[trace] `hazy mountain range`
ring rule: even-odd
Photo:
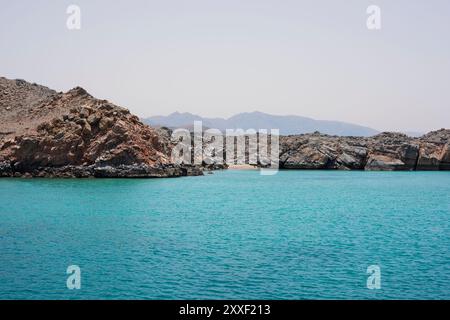
[[[252,128],[256,130],[261,129],[279,129],[282,135],[309,133],[317,131],[330,135],[351,136],[371,136],[380,132],[376,130],[368,127],[350,123],[335,121],[317,120],[306,117],[291,115],[283,116],[264,113],[256,111],[249,113],[241,113],[233,116],[227,119],[221,118],[209,118],[189,113],[182,113],[176,112],[166,116],[155,116],[143,119],[143,122],[152,126],[163,126],[171,128],[185,128],[192,129],[194,121],[203,121],[203,127],[212,128],[216,128],[222,131],[226,129],[242,129],[246,130]]]

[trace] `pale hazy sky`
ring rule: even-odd
[[[205,116],[229,116],[236,113],[256,110],[276,114],[293,114],[322,119],[348,121],[382,130],[413,130],[424,131],[450,126],[450,0],[311,0],[307,1],[259,0],[212,0],[160,1],[40,0],[0,0],[0,75],[10,78],[20,78],[65,91],[79,84],[96,97],[105,98],[128,108],[140,116],[166,114],[175,111],[196,113]],[[371,3],[381,7],[382,30],[371,31],[366,28],[366,9]],[[69,4],[77,4],[81,9],[81,31],[69,31],[66,27],[66,9]]]

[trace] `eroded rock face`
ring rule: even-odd
[[[450,130],[441,129],[441,130],[431,132],[425,135],[420,138],[421,148],[419,157],[417,165],[417,170],[450,170],[450,152],[449,148],[450,142]]]
[[[450,130],[441,129],[427,134],[420,138],[414,138],[398,133],[384,133],[371,137],[343,137],[323,135],[318,133],[284,137],[280,139],[281,147],[280,164],[283,169],[327,169],[362,170],[450,170]]]
[[[47,88],[29,84],[23,81],[0,79],[0,105],[1,111],[0,134],[0,171],[2,176],[14,176],[25,174],[33,176],[118,177],[164,177],[168,176],[197,175],[202,170],[198,168],[183,168],[171,165],[170,154],[171,147],[168,141],[159,135],[155,129],[141,123],[138,117],[132,114],[126,109],[115,105],[105,100],[95,99],[83,89],[78,87],[66,93],[57,93]]]
[[[450,170],[450,142],[448,143],[446,143],[442,150],[440,158],[440,163],[439,165],[441,170]]]
[[[408,169],[405,165],[405,163],[400,160],[390,156],[376,154],[374,155],[370,155],[367,161],[367,163],[365,167],[365,170],[372,171],[386,171],[403,170]]]

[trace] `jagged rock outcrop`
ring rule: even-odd
[[[450,130],[441,129],[441,130],[431,132],[419,138],[421,144],[421,148],[419,156],[417,163],[417,170],[450,170]]]
[[[401,133],[386,132],[370,137],[352,137],[332,136],[319,133],[285,136],[280,136],[280,169],[312,169],[386,171],[440,170],[450,170],[450,130],[442,129],[431,132],[419,138],[411,137]],[[203,152],[210,154],[211,145],[207,141],[203,141]],[[245,159],[249,161],[249,139],[245,139]],[[224,156],[224,164],[226,155],[226,140],[223,136],[223,146],[220,151]],[[169,138],[171,130],[167,129],[160,129]],[[267,165],[258,162],[257,166],[263,167]],[[193,158],[201,155],[192,153]],[[252,158],[257,159],[259,154],[255,154]],[[227,168],[226,164],[219,168]]]
[[[170,157],[171,144],[155,130],[140,122],[139,118],[124,108],[115,105],[105,100],[96,99],[87,93],[84,89],[77,87],[65,93],[58,93],[45,87],[27,83],[22,80],[8,80],[0,77],[0,176],[25,176],[100,177],[166,177],[203,174],[201,168],[173,166]]]
[[[384,133],[371,137],[342,137],[325,135],[318,133],[284,137],[280,137],[280,167],[287,169],[331,169],[354,170],[450,170],[450,130],[442,129],[427,134],[419,138],[414,138],[398,133]]]

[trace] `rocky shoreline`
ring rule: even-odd
[[[94,98],[83,89],[78,87],[64,93],[54,91],[48,88],[21,80],[10,80],[0,77],[0,177],[41,177],[86,178],[90,177],[105,178],[151,178],[191,176],[202,175],[205,168],[200,166],[178,165],[171,163],[170,152],[173,146],[169,136],[142,123],[137,116],[133,115],[126,109],[115,105],[107,101]]]
[[[98,166],[94,165],[86,166],[74,166],[70,165],[61,167],[40,167],[27,171],[23,171],[15,170],[14,165],[3,161],[0,165],[0,177],[49,178],[164,178],[190,176],[199,176],[203,175],[204,169],[199,166],[186,166],[164,165],[158,168],[145,165],[129,165],[107,166]]]
[[[0,77],[0,177],[125,178],[159,178],[203,175],[204,171],[224,169],[227,165],[179,165],[172,163],[171,154],[175,142],[171,140],[171,131],[163,128],[155,129],[144,124],[126,109],[115,105],[108,101],[94,98],[83,89],[78,87],[64,93],[22,80],[10,80]],[[365,170],[450,170],[450,130],[443,129],[415,138],[397,133],[384,133],[371,137],[350,137],[332,136],[316,133],[280,137],[280,169]]]
[[[419,138],[410,137],[404,134],[387,132],[371,137],[349,137],[329,136],[318,133],[294,136],[280,137],[280,167],[286,169],[321,169],[383,171],[450,170],[450,130],[442,129],[431,132]]]

